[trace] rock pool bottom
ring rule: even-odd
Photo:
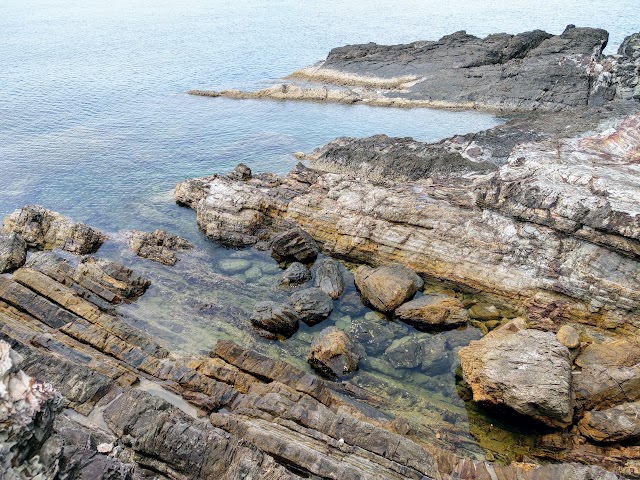
[[[475,322],[464,328],[438,332],[424,332],[365,307],[353,283],[353,265],[344,265],[347,288],[328,319],[313,327],[301,323],[300,330],[287,340],[271,341],[258,336],[249,323],[249,316],[256,302],[267,300],[284,300],[291,292],[278,288],[278,280],[283,270],[268,253],[251,248],[237,250],[224,248],[201,236],[189,235],[197,247],[180,255],[176,266],[170,267],[136,257],[129,249],[124,234],[112,234],[97,255],[124,263],[152,281],[151,288],[136,302],[119,308],[134,326],[145,331],[180,355],[207,354],[218,339],[229,339],[274,358],[279,358],[311,372],[306,360],[312,340],[320,330],[333,325],[349,333],[365,350],[359,370],[345,379],[375,394],[380,409],[408,420],[400,429],[423,440],[465,455],[508,463],[526,456],[546,456],[543,445],[544,430],[532,435],[532,425],[526,425],[526,435],[519,430],[521,419],[499,416],[467,401],[470,397],[464,386],[456,382],[456,371],[459,365],[457,350],[483,335],[481,331],[499,322]],[[450,291],[447,285],[430,283],[425,288],[426,292],[438,291],[458,296],[466,306],[482,300],[479,296]],[[501,311],[504,318],[513,317],[513,313]]]

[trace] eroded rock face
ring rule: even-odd
[[[24,264],[26,260],[26,256],[27,246],[25,241],[18,235],[14,233],[10,234],[4,234],[0,233],[0,273],[9,272],[18,268]]]
[[[330,315],[333,309],[333,301],[330,296],[318,288],[310,288],[295,292],[290,297],[288,302],[291,307],[296,313],[299,320],[304,322],[309,325],[314,325],[323,321]]]
[[[468,320],[468,314],[462,303],[457,298],[442,294],[436,295],[426,295],[403,304],[395,310],[395,315],[399,318],[403,320],[429,326],[460,326],[466,324]]]
[[[472,389],[474,401],[507,406],[519,413],[530,416],[550,425],[566,426],[572,422],[574,402],[571,386],[571,364],[568,350],[560,344],[553,333],[529,329],[525,329],[514,333],[504,333],[497,331],[463,348],[459,352],[464,378]]]
[[[152,232],[131,231],[129,239],[129,245],[136,255],[167,265],[176,265],[177,259],[176,251],[183,251],[194,247],[190,242],[176,235],[171,234],[162,230],[157,230]]]
[[[355,345],[346,333],[335,327],[328,327],[320,332],[320,333],[314,340],[308,357],[308,361],[312,367],[329,377],[339,377],[344,375],[357,369],[360,356]]]
[[[399,264],[394,264],[373,268],[363,265],[358,268],[355,273],[355,283],[364,299],[377,309],[384,312],[388,312],[392,311],[414,295],[423,286],[423,282],[421,278],[411,270]]]
[[[298,315],[290,305],[267,301],[257,303],[250,317],[250,321],[254,326],[260,330],[268,332],[274,335],[281,335],[285,337],[289,337],[298,330]]]
[[[604,442],[621,441],[636,438],[640,436],[640,402],[634,402],[632,403],[627,403],[604,410],[587,412],[579,423],[580,432],[584,435],[594,440]]]
[[[48,250],[56,248],[78,254],[87,254],[95,252],[102,244],[106,238],[104,234],[82,223],[75,222],[58,213],[37,205],[30,205],[17,210],[6,217],[3,222],[3,232],[8,233],[13,232],[19,234],[26,242],[29,247]]]
[[[576,365],[583,367],[594,366],[617,367],[631,367],[640,363],[640,344],[624,339],[619,339],[615,340],[611,340],[600,343],[593,343],[585,348],[575,360]]]

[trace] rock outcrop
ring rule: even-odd
[[[496,331],[460,350],[459,354],[464,378],[472,389],[474,401],[507,406],[519,413],[530,416],[550,425],[566,426],[572,422],[573,416],[574,400],[571,385],[571,364],[568,350],[560,344],[553,333],[527,329],[513,333]]]
[[[376,265],[398,262],[418,273],[490,294],[548,328],[556,329],[569,320],[634,333],[640,326],[640,265],[637,254],[640,212],[637,158],[640,115],[622,109],[608,112],[613,119],[602,121],[605,110],[572,112],[571,138],[564,138],[564,122],[544,115],[536,120],[536,127],[549,119],[541,141],[516,145],[519,131],[521,140],[531,138],[520,122],[478,135],[484,144],[501,148],[496,164],[496,172],[479,174],[471,170],[463,177],[444,172],[409,182],[382,182],[368,176],[365,161],[348,163],[351,175],[338,164],[334,172],[314,171],[300,165],[285,177],[254,178],[240,183],[221,176],[190,181],[176,189],[178,201],[191,203],[198,213],[199,225],[216,240],[237,231],[237,218],[258,219],[243,232],[265,240],[297,224],[315,239],[326,253],[349,260]],[[600,132],[579,136],[575,128],[596,129]],[[233,204],[234,222],[223,222],[232,212],[226,203]],[[342,157],[347,158],[351,148],[345,145]],[[184,191],[193,192],[184,197],[179,194]],[[329,160],[322,167],[330,169]]]
[[[139,256],[145,258],[167,265],[175,265],[178,259],[176,252],[183,251],[194,247],[190,242],[176,235],[160,230],[152,232],[131,231],[129,238],[129,244],[134,253]]]
[[[375,308],[384,312],[388,312],[392,311],[409,299],[423,286],[423,281],[415,272],[399,264],[383,265],[377,268],[371,268],[365,265],[360,266],[355,273],[355,283],[359,290],[363,298]]]
[[[10,234],[0,234],[0,273],[9,272],[18,268],[24,264],[26,260],[27,246],[25,241],[18,235],[14,233]]]
[[[299,262],[292,262],[286,269],[281,276],[279,281],[279,285],[285,287],[294,286],[303,284],[307,282],[311,279],[311,273],[306,266]]]
[[[75,222],[58,213],[37,205],[32,205],[21,208],[4,218],[3,225],[3,233],[18,233],[31,248],[50,250],[56,248],[78,254],[85,254],[94,253],[102,244],[106,238],[104,234],[82,223]]]
[[[476,108],[498,110],[554,111],[588,105],[595,106],[604,104],[616,99],[638,99],[638,33],[626,38],[616,56],[606,56],[602,53],[608,39],[607,31],[591,28],[578,28],[570,24],[561,35],[554,35],[538,30],[513,35],[502,33],[479,38],[462,31],[448,35],[436,41],[420,41],[409,44],[388,46],[372,43],[334,48],[322,63],[295,72],[289,77],[293,82],[275,85],[255,92],[227,90],[221,92],[192,90],[190,94],[218,97],[317,101],[347,103],[361,103],[380,106],[417,106],[443,108]],[[332,85],[295,84],[297,79]]]

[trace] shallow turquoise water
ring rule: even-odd
[[[193,211],[175,206],[170,193],[176,182],[189,177],[227,171],[241,161],[256,170],[285,172],[296,163],[290,153],[309,150],[339,136],[366,136],[381,133],[431,140],[492,127],[502,120],[484,113],[263,101],[238,101],[188,96],[184,92],[193,88],[259,88],[301,67],[323,59],[332,47],[361,42],[396,43],[437,38],[461,29],[480,36],[501,31],[513,33],[539,28],[559,34],[568,23],[606,28],[611,34],[609,53],[614,51],[625,36],[640,29],[637,0],[537,2],[518,0],[452,0],[447,2],[370,0],[342,2],[323,0],[313,2],[249,0],[241,2],[192,0],[156,1],[2,0],[0,8],[0,216],[28,203],[37,203],[110,232],[111,238],[100,254],[121,260],[152,279],[152,287],[138,302],[125,308],[136,324],[181,351],[205,353],[217,338],[231,338],[304,366],[309,344],[315,332],[331,323],[348,330],[351,322],[373,312],[341,300],[330,319],[315,328],[304,327],[288,342],[265,342],[250,335],[247,318],[255,301],[285,297],[273,288],[280,271],[266,252],[226,250],[204,239],[197,229]],[[465,404],[455,393],[453,369],[435,379],[410,370],[388,378],[371,365],[372,354],[352,380],[388,397],[388,407],[413,419],[425,432],[449,434],[454,445],[461,439],[472,453],[480,450],[474,442],[500,453],[505,444],[494,445],[482,436],[484,421],[475,415],[469,423]],[[192,240],[198,248],[186,254],[175,267],[165,267],[133,256],[119,230],[165,228]],[[261,273],[249,279],[246,272],[230,274],[219,267],[221,259],[242,258]],[[451,333],[447,337],[468,336],[469,332]],[[411,327],[402,326],[404,334],[416,333]]]

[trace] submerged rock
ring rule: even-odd
[[[287,231],[273,238],[271,242],[271,252],[273,257],[278,261],[287,261],[310,262],[316,259],[319,249],[315,241],[303,229],[295,228]]]
[[[375,312],[368,312],[365,316],[356,318],[352,322],[350,332],[351,337],[357,342],[362,345],[368,354],[373,355],[377,355],[385,351],[393,341],[394,339],[402,337],[406,335],[408,329],[400,324],[390,321]]]
[[[338,263],[334,260],[330,259],[324,259],[317,262],[315,266],[315,286],[319,288],[330,296],[333,300],[340,298],[340,297],[344,291],[345,285],[344,279]]]
[[[191,243],[180,237],[162,230],[157,230],[151,233],[138,231],[132,231],[129,238],[129,245],[136,255],[167,265],[174,265],[177,261],[176,251],[181,251],[189,249],[193,247]]]
[[[314,325],[323,321],[330,315],[333,309],[333,299],[319,288],[308,288],[294,293],[290,296],[288,302],[291,307],[296,313],[299,320],[304,322],[309,325]]]
[[[20,236],[14,233],[8,234],[4,234],[0,233],[0,273],[9,272],[18,268],[24,264],[26,260],[27,244]]]
[[[334,327],[328,327],[321,332],[314,340],[308,357],[308,361],[311,366],[325,375],[332,377],[339,377],[351,372],[357,370],[360,357],[356,349],[356,346],[345,332]]]
[[[364,299],[377,309],[384,312],[388,312],[392,311],[414,295],[423,286],[423,282],[421,278],[411,270],[399,264],[392,264],[375,268],[371,268],[364,265],[359,267],[355,273],[355,283]]]
[[[306,266],[299,262],[293,262],[287,268],[280,277],[279,282],[279,286],[293,286],[300,285],[305,283],[311,279],[311,274],[309,270]]]
[[[3,219],[3,232],[8,233],[13,232],[19,234],[26,242],[29,247],[47,250],[58,248],[75,254],[88,254],[97,251],[106,238],[104,234],[93,228],[81,223],[75,222],[58,213],[36,205],[30,205],[17,210]]]
[[[442,335],[437,334],[433,335],[424,333],[410,335],[396,340],[392,342],[385,352],[385,357],[391,365],[397,368],[406,368],[410,369],[420,366],[422,371],[430,375],[438,375],[443,373],[450,367],[453,362],[453,355],[448,346],[446,338]]]
[[[298,314],[287,304],[281,304],[270,301],[264,301],[256,304],[250,318],[250,322],[257,328],[275,335],[281,335],[288,338],[298,330]]]
[[[521,414],[530,416],[550,425],[567,426],[572,422],[574,402],[571,387],[571,364],[568,350],[560,344],[553,333],[529,329],[525,329],[512,333],[504,333],[499,330],[463,348],[459,352],[464,378],[473,391],[473,401],[484,402],[495,405],[506,405]]]
[[[433,295],[426,295],[403,304],[395,310],[395,315],[400,319],[428,326],[459,326],[467,323],[469,316],[462,303],[457,298],[442,294]]]

